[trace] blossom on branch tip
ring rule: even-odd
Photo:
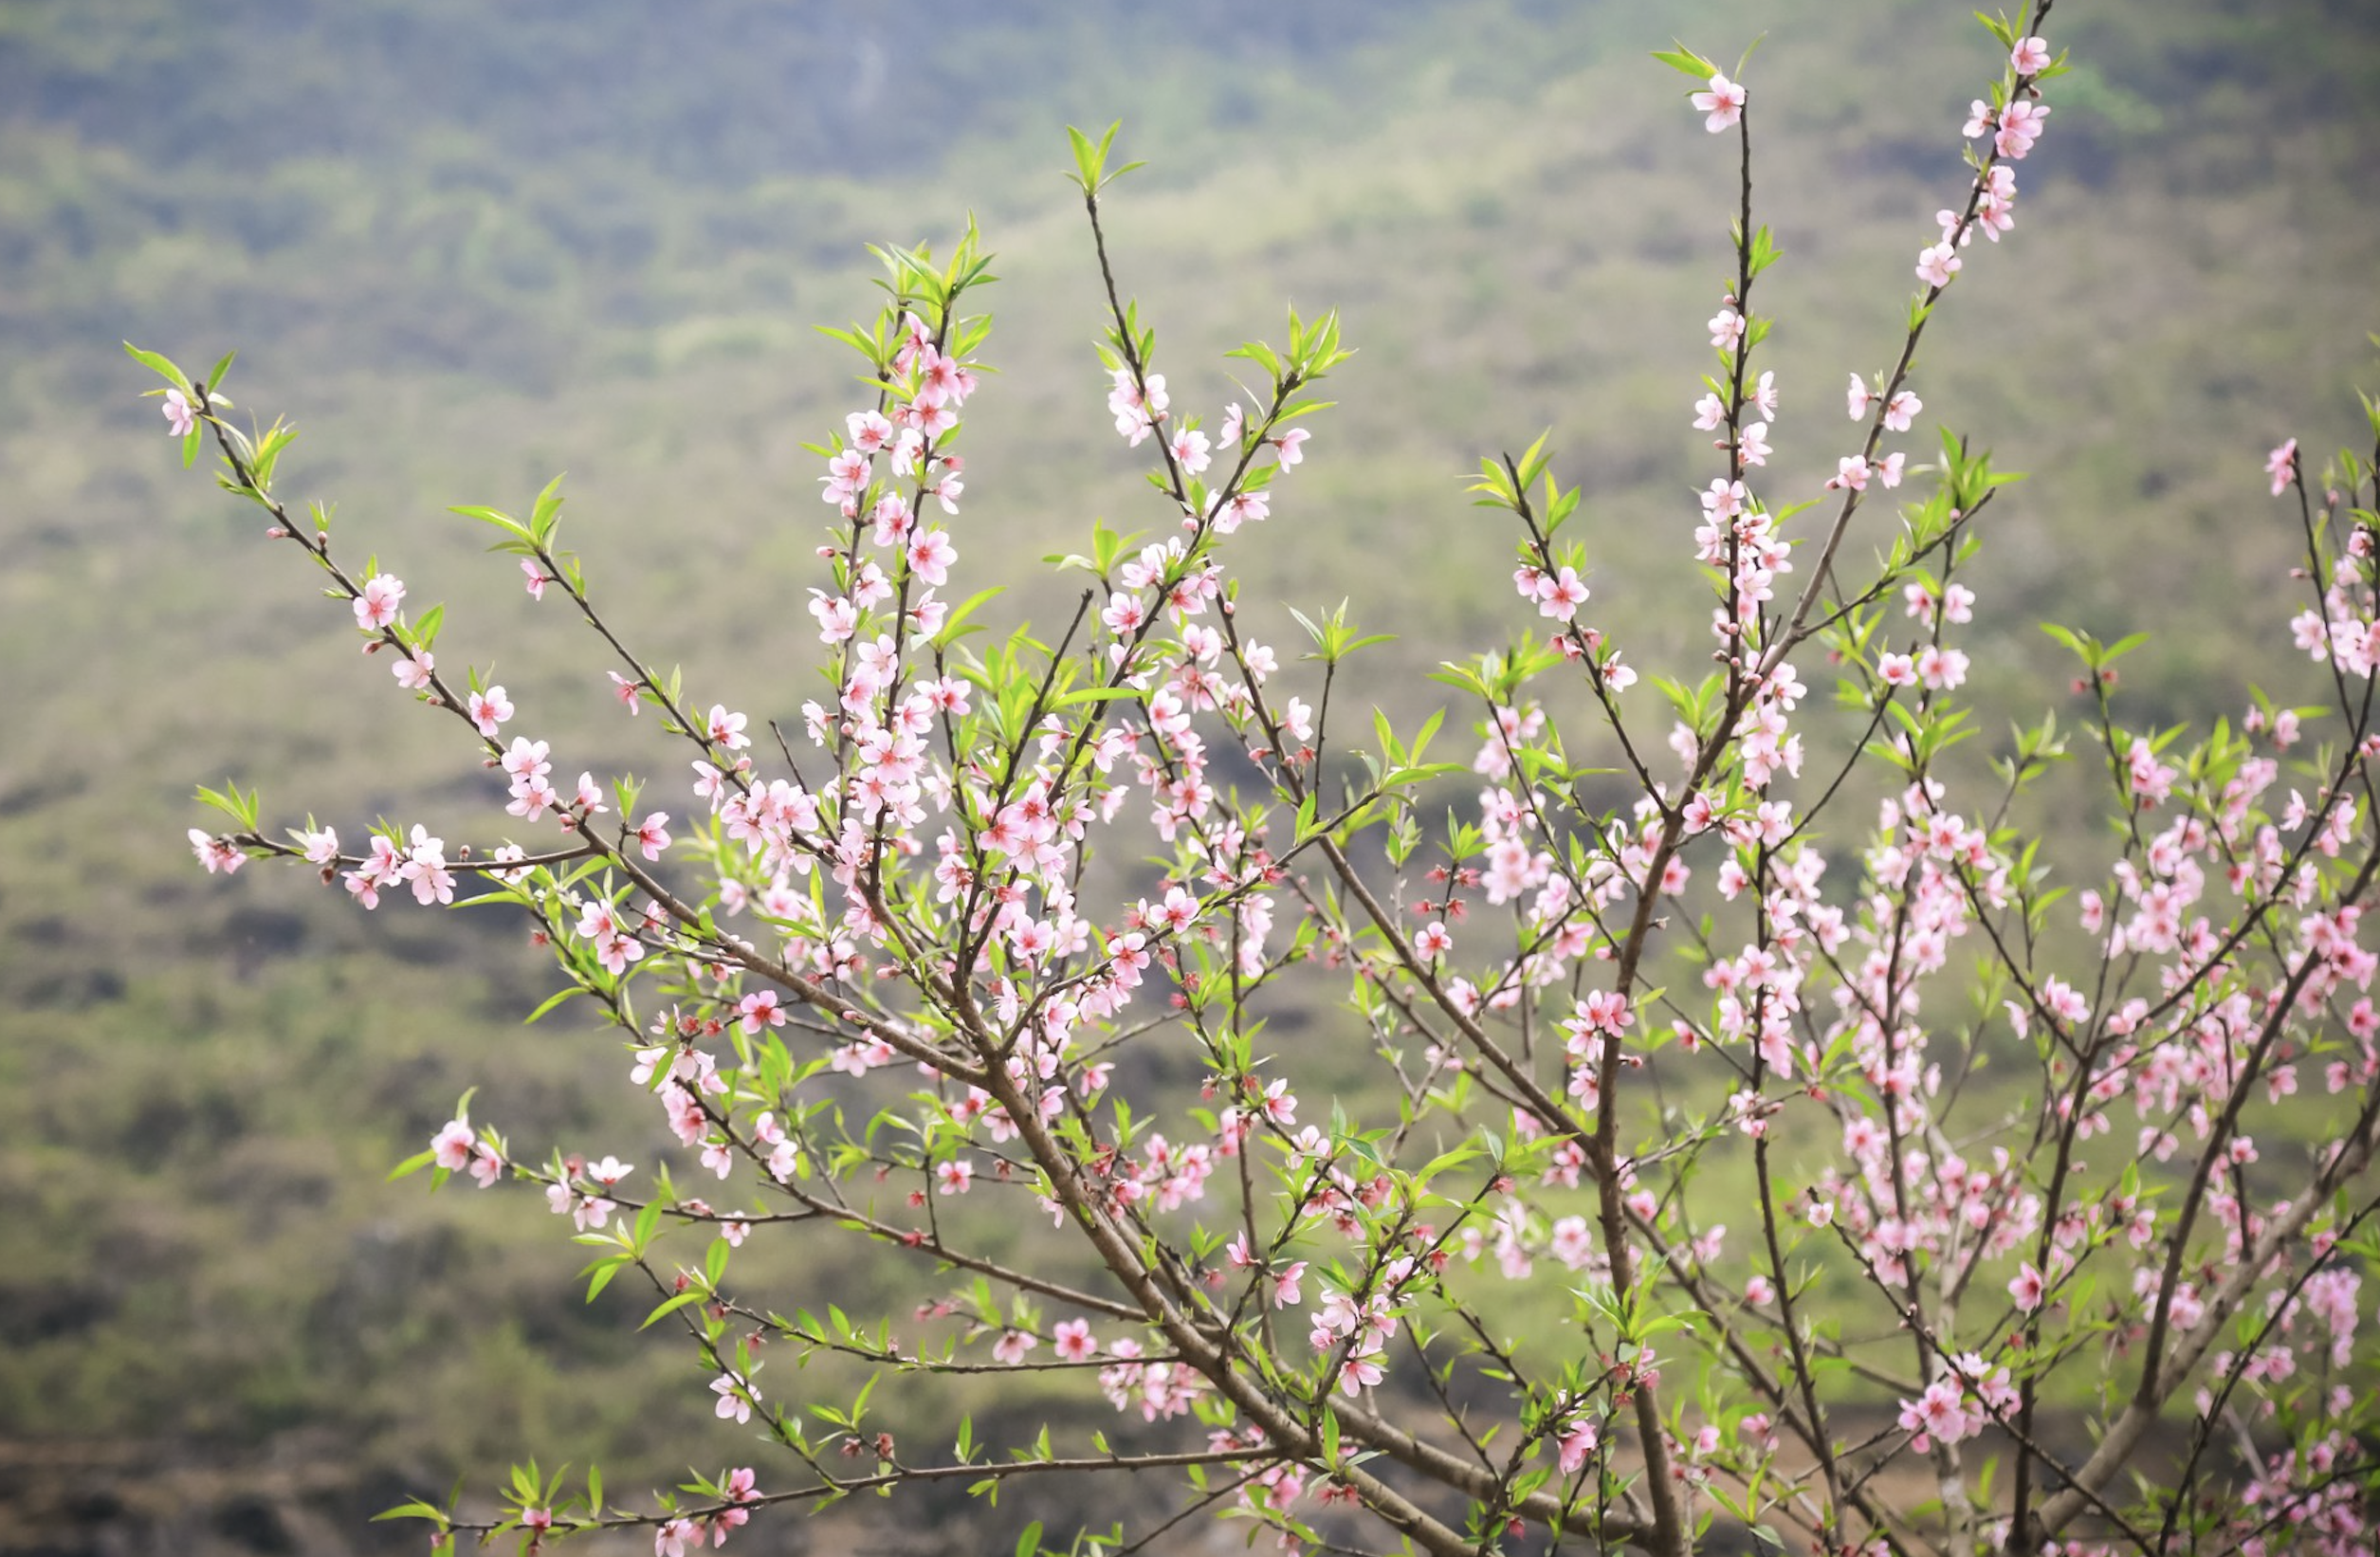
[[[1711,78],[1708,90],[1692,94],[1691,102],[1695,111],[1706,114],[1706,129],[1712,134],[1720,133],[1738,122],[1748,100],[1747,88],[1715,72]]]
[[[2272,449],[2263,467],[2270,480],[2270,494],[2277,497],[2285,492],[2297,474],[2298,441],[2293,437]]]
[[[190,829],[188,835],[195,854],[209,873],[222,872],[228,875],[234,873],[246,864],[247,856],[238,848],[199,829]]]
[[[174,436],[188,436],[195,428],[196,409],[179,388],[170,388],[164,393],[162,410],[169,426],[170,433]]]

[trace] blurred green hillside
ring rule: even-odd
[[[1884,365],[1935,210],[1960,192],[1958,123],[1999,63],[1963,4],[1813,0],[1132,5],[586,0],[19,0],[0,8],[0,1551],[344,1549],[365,1512],[526,1446],[614,1466],[627,1486],[727,1453],[676,1354],[636,1342],[632,1300],[579,1304],[572,1253],[532,1199],[382,1185],[469,1085],[516,1140],[658,1158],[604,1036],[517,1021],[548,989],[512,926],[387,907],[368,920],[294,871],[202,877],[183,843],[195,782],[262,784],[273,815],[360,830],[382,814],[482,833],[491,793],[243,509],[179,467],[122,338],[201,365],[236,345],[235,400],[304,430],[284,471],[449,616],[441,662],[489,665],[573,763],[669,774],[678,759],[620,717],[561,621],[532,607],[445,505],[521,503],[566,469],[575,543],[631,641],[705,699],[781,718],[807,697],[816,439],[855,401],[841,351],[812,333],[872,309],[867,242],[949,241],[971,211],[998,255],[992,381],[970,407],[964,570],[1019,586],[1002,608],[1046,619],[1061,595],[1033,564],[1106,516],[1124,529],[1162,522],[1103,415],[1094,264],[1060,172],[1064,125],[1122,119],[1137,173],[1110,206],[1120,276],[1153,319],[1178,406],[1214,417],[1233,394],[1221,351],[1334,305],[1360,354],[1243,564],[1256,621],[1286,642],[1281,599],[1396,628],[1377,697],[1417,707],[1420,668],[1510,631],[1509,545],[1459,494],[1475,458],[1554,428],[1564,480],[1586,485],[1598,616],[1646,667],[1685,669],[1703,627],[1688,539],[1710,458],[1688,425],[1726,263],[1733,167],[1646,54],[1676,38],[1725,60],[1750,43],[1758,207],[1787,256],[1763,282],[1784,401],[1775,474],[1812,490],[1835,464],[1844,375]],[[2035,621],[2163,634],[2126,669],[2135,724],[2237,710],[2251,677],[2294,689],[2285,622],[2294,541],[2258,470],[2281,435],[2337,444],[2379,321],[2380,12],[2357,0],[2071,0],[2051,31],[2076,57],[2005,244],[1971,250],[1919,366],[1927,412],[2032,475],[1991,516],[1973,651],[1987,709],[2031,712],[2064,686]],[[889,1277],[857,1267],[820,1273],[855,1310]]]

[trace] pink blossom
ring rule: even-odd
[[[2037,76],[2051,64],[2051,54],[2044,40],[2037,36],[2023,39],[2015,46],[2011,53],[2011,66],[2019,76]]]
[[[946,533],[939,528],[912,534],[906,551],[906,559],[913,572],[928,585],[940,586],[947,582],[947,570],[958,555]]]
[[[670,833],[667,830],[668,814],[657,812],[649,815],[634,830],[632,838],[640,848],[646,860],[657,861],[672,841]]]
[[[1086,1361],[1096,1353],[1097,1346],[1087,1320],[1075,1319],[1061,1322],[1054,1328],[1053,1349],[1057,1356],[1071,1362]]]
[[[545,586],[555,580],[542,572],[539,563],[535,559],[525,558],[521,559],[521,567],[524,577],[524,590],[534,601],[541,601]]]
[[[498,736],[501,724],[512,717],[515,711],[503,686],[497,685],[470,694],[467,700],[467,713],[483,737],[492,740]]]
[[[1207,433],[1183,427],[1178,430],[1168,443],[1169,452],[1184,473],[1195,476],[1204,471],[1211,462],[1210,442]]]
[[[715,1416],[722,1420],[732,1420],[741,1424],[749,1422],[752,1413],[752,1401],[757,1398],[757,1392],[742,1384],[731,1374],[723,1374],[712,1382],[709,1388],[719,1397],[715,1408]]]
[[[1914,416],[1922,411],[1922,400],[1913,393],[1904,389],[1895,393],[1886,406],[1883,417],[1884,426],[1888,430],[1905,432],[1911,430]]]
[[[1024,1330],[1010,1328],[1004,1330],[993,1346],[993,1355],[998,1362],[1012,1366],[1022,1365],[1026,1355],[1040,1345],[1037,1337]]]
[[[1707,322],[1712,346],[1722,351],[1732,350],[1745,335],[1745,319],[1731,303],[1725,306]]]
[[[2296,477],[2298,441],[2293,437],[2274,449],[2268,456],[2264,469],[2270,478],[2272,495],[2280,496]]]
[[[950,1161],[938,1164],[935,1171],[939,1193],[945,1196],[963,1195],[969,1191],[974,1171],[972,1164],[962,1161]]]
[[[1916,276],[1933,288],[1946,287],[1963,264],[1952,246],[1946,242],[1931,246],[1921,251],[1915,268]]]
[[[227,841],[212,836],[198,829],[191,829],[188,835],[196,856],[210,873],[220,871],[228,875],[236,873],[246,862],[246,854]]]
[[[195,427],[195,408],[179,388],[170,388],[164,394],[162,411],[173,436],[188,436]]]
[[[1302,447],[1310,434],[1305,428],[1293,428],[1269,441],[1276,448],[1278,462],[1283,468],[1294,467],[1301,463],[1303,456]]]
[[[1690,100],[1694,110],[1706,114],[1706,129],[1715,135],[1739,122],[1748,99],[1747,91],[1741,84],[1731,82],[1722,74],[1712,74],[1709,90],[1693,94]]]
[[[1875,397],[1871,388],[1855,373],[1850,375],[1847,394],[1848,414],[1850,419],[1858,420],[1865,415]]]
[[[428,650],[415,650],[399,657],[391,666],[392,672],[399,685],[409,690],[423,691],[430,687],[434,665],[434,656]]]
[[[1597,1423],[1583,1419],[1567,1428],[1556,1441],[1560,1473],[1566,1477],[1577,1475],[1600,1444]]]
[[[467,1116],[457,1116],[441,1128],[433,1138],[431,1145],[435,1166],[449,1171],[459,1171],[469,1165],[476,1146],[476,1139]]]
[[[707,739],[713,743],[730,750],[741,749],[750,745],[750,739],[743,733],[748,721],[747,716],[740,712],[731,712],[721,705],[713,705],[709,712],[705,728]]]
[[[1738,439],[1738,449],[1744,465],[1755,467],[1764,466],[1772,450],[1767,440],[1768,423],[1756,421],[1745,427]]]
[[[454,879],[443,854],[443,839],[428,835],[424,827],[417,824],[412,829],[412,840],[402,864],[395,872],[397,878],[411,883],[417,901],[424,906],[452,904],[454,892]]]
[[[1993,137],[1995,150],[2002,158],[2011,161],[2023,160],[2044,129],[2043,122],[2052,110],[2048,105],[2022,99],[2008,104],[1999,117],[1999,126]]]
[[[2021,1266],[2018,1275],[2007,1282],[2007,1289],[2018,1309],[2029,1313],[2038,1309],[2042,1301],[2045,1289],[2044,1277],[2035,1266],[2028,1262]]]
[[[396,618],[406,592],[403,583],[394,576],[379,574],[368,579],[353,602],[357,626],[364,631],[379,632],[388,628]]]

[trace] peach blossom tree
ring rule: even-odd
[[[1900,350],[1792,409],[1835,472],[1807,492],[1769,482],[1785,394],[1763,361],[1762,276],[1780,255],[1752,201],[1753,92],[1682,47],[1692,110],[1733,162],[1732,281],[1709,321],[1711,371],[1677,405],[1714,451],[1699,504],[1664,517],[1707,580],[1708,658],[1674,677],[1639,671],[1593,623],[1592,528],[1544,444],[1482,461],[1473,490],[1517,544],[1509,641],[1444,664],[1442,708],[1402,730],[1364,692],[1366,634],[1343,608],[1260,641],[1232,567],[1286,505],[1343,344],[1329,314],[1235,351],[1238,400],[1170,381],[1108,260],[1111,138],[1074,135],[1074,171],[1107,289],[1106,413],[1149,476],[1145,536],[1098,528],[1061,566],[1083,589],[1059,632],[988,634],[989,592],[968,594],[961,431],[989,344],[981,247],[881,250],[889,300],[871,323],[830,333],[863,360],[866,390],[816,449],[826,530],[808,596],[820,674],[758,715],[714,703],[627,643],[562,535],[555,486],[519,514],[468,506],[538,599],[584,624],[599,685],[673,750],[655,781],[579,771],[500,686],[438,655],[442,614],[280,493],[288,426],[234,427],[221,384],[142,350],[171,427],[325,584],[404,697],[451,720],[463,757],[503,771],[509,801],[468,848],[412,826],[284,828],[234,782],[192,842],[208,870],[301,862],[356,900],[496,904],[525,917],[574,997],[621,1035],[597,1059],[647,1096],[680,1154],[663,1164],[509,1136],[465,1105],[404,1171],[537,1188],[588,1255],[590,1291],[633,1288],[693,1353],[722,1425],[705,1473],[653,1494],[522,1465],[505,1484],[402,1508],[447,1542],[636,1528],[678,1557],[788,1509],[940,1480],[991,1494],[1018,1480],[1136,1472],[1180,1484],[1177,1505],[1047,1549],[1120,1554],[1203,1516],[1284,1550],[2017,1553],[2371,1551],[2375,1496],[2374,1348],[2361,1324],[2379,1208],[2380,1053],[2363,920],[2375,873],[2373,464],[2346,452],[2316,475],[2287,443],[2268,469],[2305,541],[2305,610],[2292,626],[2331,695],[2190,731],[2133,724],[2109,668],[2129,647],[2069,632],[2090,716],[2017,733],[1982,779],[1946,755],[1975,734],[1964,700],[1972,559],[2005,476],[1956,432],[1922,437],[1918,344],[1968,264],[1998,261],[2057,76],[2040,0],[2018,22],[1990,21],[1999,70],[1965,125],[1968,181],[1919,244]],[[893,1435],[867,1393],[824,1398],[796,1363],[825,1354],[871,1378],[1026,1374],[1117,1425],[992,1443],[959,1418]],[[738,1269],[753,1239],[872,1250],[914,1283],[914,1310],[781,1310]],[[2066,758],[2101,770],[2114,859],[2054,869],[2025,817],[2042,774]],[[1323,1046],[1370,1055],[1371,1081],[1332,1095]],[[1328,1037],[1266,1033],[1334,986]]]

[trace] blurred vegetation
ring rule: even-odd
[[[1685,551],[1707,456],[1687,425],[1725,260],[1732,170],[1644,54],[1676,35],[1719,58],[1769,32],[1751,68],[1759,207],[1788,256],[1772,276],[1780,481],[1812,487],[1832,468],[1844,374],[1883,365],[1934,209],[1959,191],[1957,123],[1998,63],[1964,7],[1914,0],[1600,4],[1218,0],[1171,12],[1116,4],[559,0],[25,0],[0,9],[0,652],[9,686],[0,788],[0,1181],[11,1202],[0,1296],[0,1484],[22,1516],[0,1548],[82,1550],[109,1517],[39,1500],[95,1466],[222,1457],[214,1505],[311,1442],[353,1474],[178,1539],[264,1549],[297,1540],[297,1502],[341,1512],[306,1540],[366,1539],[351,1516],[528,1446],[657,1480],[682,1462],[706,1401],[670,1347],[636,1344],[632,1299],[579,1303],[570,1253],[535,1200],[382,1185],[468,1085],[517,1141],[658,1160],[655,1124],[584,1031],[514,1026],[547,986],[511,926],[388,907],[367,920],[294,872],[202,878],[182,843],[194,781],[263,783],[272,814],[360,831],[382,814],[480,835],[493,786],[469,774],[240,507],[180,470],[119,338],[201,363],[240,346],[234,399],[305,429],[286,469],[450,618],[442,661],[488,665],[573,765],[671,769],[577,666],[581,648],[440,511],[449,503],[514,504],[567,468],[577,543],[633,642],[707,699],[782,717],[806,695],[816,438],[852,399],[846,363],[809,329],[870,309],[865,243],[949,236],[972,211],[999,256],[993,382],[971,408],[964,567],[1044,616],[1059,595],[1033,565],[1105,514],[1126,528],[1161,522],[1104,424],[1089,247],[1059,176],[1063,124],[1126,119],[1124,145],[1151,163],[1112,202],[1118,266],[1157,323],[1177,405],[1214,417],[1233,393],[1218,354],[1299,308],[1340,307],[1356,358],[1303,467],[1241,557],[1256,620],[1287,642],[1278,601],[1355,607],[1403,634],[1374,668],[1400,712],[1419,705],[1418,669],[1512,630],[1506,547],[1458,494],[1466,467],[1550,425],[1594,520],[1596,614],[1647,668],[1687,669],[1704,614]],[[2031,624],[2165,630],[2124,687],[2136,725],[2239,708],[2250,675],[2298,676],[2282,622],[2295,539],[2262,494],[2261,452],[2293,430],[2317,449],[2347,434],[2345,385],[2369,369],[2380,127],[2380,13],[2355,0],[2135,0],[2060,9],[2053,39],[2081,62],[2023,180],[2013,239],[1969,254],[1917,377],[1928,412],[2035,475],[1992,516],[1973,639],[1986,729],[2060,697],[2065,674]],[[808,1273],[856,1309],[894,1278],[858,1263]]]

